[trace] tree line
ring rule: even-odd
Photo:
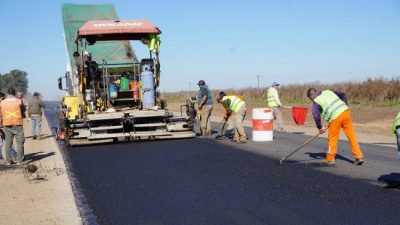
[[[17,91],[19,91],[23,93],[27,93],[28,87],[28,85],[27,72],[19,70],[15,69],[17,70],[11,70],[10,72],[3,74],[0,73],[0,92],[5,93],[6,93],[7,89],[9,88],[13,88]]]

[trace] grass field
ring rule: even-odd
[[[308,104],[309,102],[306,96],[307,90],[311,87],[321,90],[328,89],[332,89],[342,91],[346,93],[350,104],[353,105],[383,107],[400,107],[400,77],[395,77],[390,79],[380,78],[369,78],[361,82],[354,82],[350,81],[346,82],[341,82],[330,84],[323,84],[318,82],[301,84],[292,84],[288,85],[282,84],[279,89],[280,98],[283,104]],[[264,100],[267,87],[261,88],[254,88],[250,87],[236,90],[232,89],[222,90],[212,90],[214,96],[220,91],[224,91],[228,94],[237,94],[245,97],[246,102],[250,103],[263,102]],[[189,92],[187,91],[181,91],[179,92],[167,92],[162,94],[162,97],[171,103],[184,102],[188,97],[197,95],[196,91]]]

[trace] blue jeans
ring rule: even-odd
[[[397,127],[396,131],[395,132],[397,139],[398,154],[400,157],[400,127]]]
[[[40,137],[41,132],[41,128],[42,116],[31,116],[31,133],[33,137],[36,136]]]

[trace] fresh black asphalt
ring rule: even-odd
[[[222,144],[213,139],[195,139],[159,141],[135,142],[67,148],[63,149],[70,163],[72,172],[79,182],[87,201],[94,213],[99,224],[141,224],[146,225],[157,224],[206,224],[236,224],[240,225],[261,224],[400,224],[400,191],[383,188],[358,179],[352,179],[323,172],[314,168],[292,163],[281,166],[275,160],[243,149],[246,145],[235,146]],[[50,106],[46,111],[49,122],[55,127],[55,113]]]

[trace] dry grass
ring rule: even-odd
[[[361,82],[355,82],[351,81],[347,82],[341,82],[330,84],[323,84],[319,82],[300,84],[281,85],[280,89],[279,89],[281,101],[285,104],[308,104],[309,102],[306,96],[307,90],[311,87],[321,90],[330,89],[342,91],[346,93],[350,104],[356,105],[377,106],[400,106],[400,77],[394,77],[390,79],[384,78],[369,78]],[[237,90],[230,89],[224,90],[212,90],[214,96],[220,91],[224,91],[228,94],[236,94],[244,96],[247,102],[263,102],[266,88],[244,88]],[[196,96],[198,92],[179,91],[181,92],[167,93],[163,93],[163,97],[169,102],[183,102],[190,96]]]

